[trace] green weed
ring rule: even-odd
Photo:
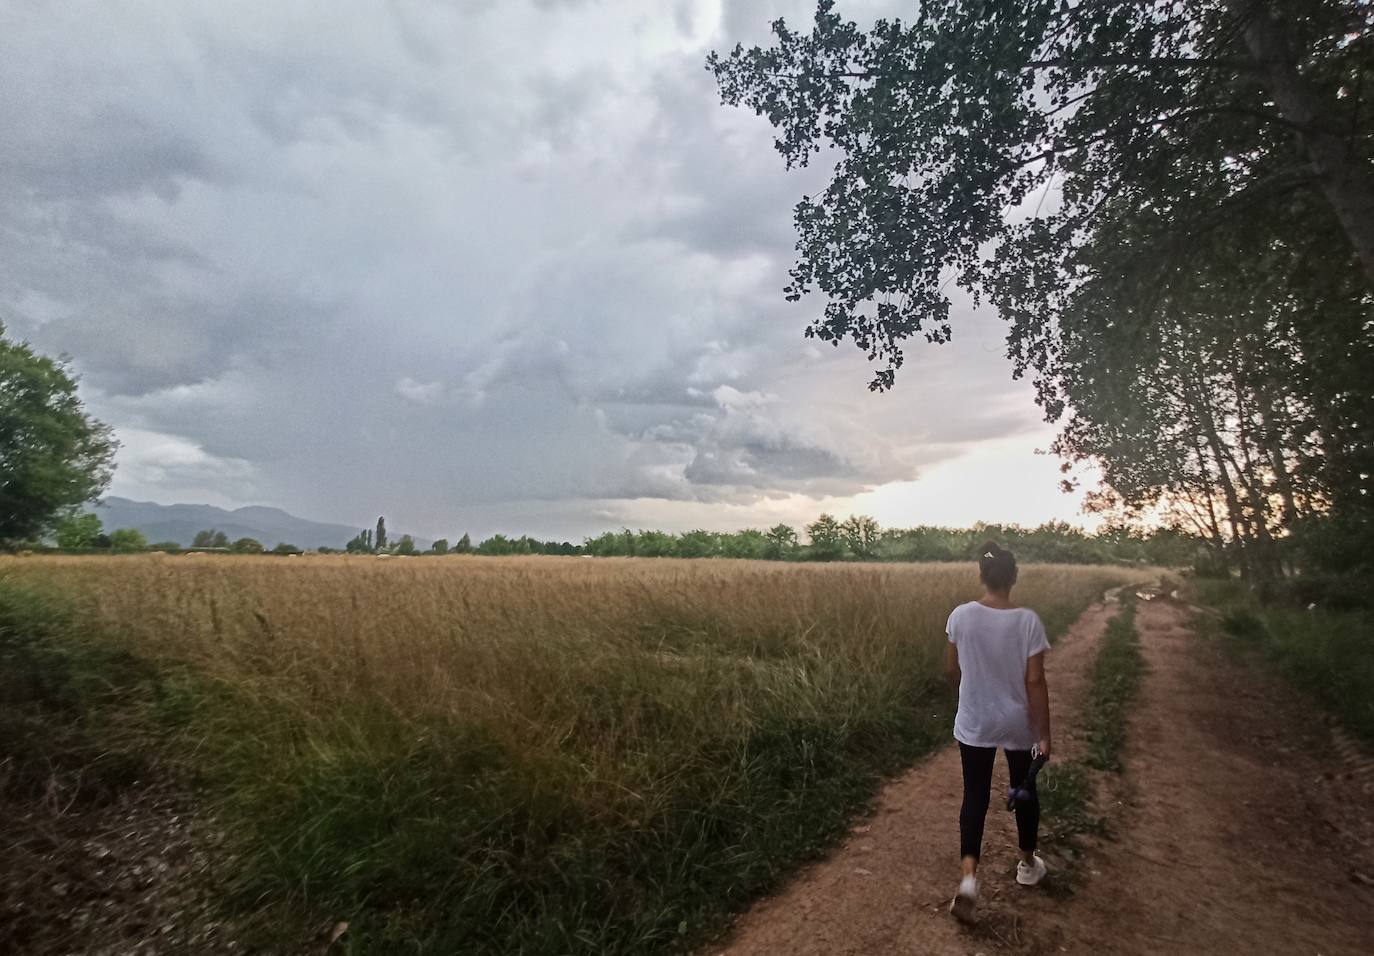
[[[151,753],[136,716],[155,696],[156,677],[145,663],[126,653],[80,640],[72,611],[64,600],[0,580],[0,770],[0,796],[21,800],[39,797],[71,807],[109,801],[148,770]]]
[[[1351,735],[1374,747],[1374,612],[1363,610],[1336,610],[1323,607],[1264,606],[1237,581],[1194,583],[1198,600],[1221,611],[1218,629],[1232,651],[1244,659],[1262,662],[1313,698],[1337,718]]]
[[[1121,772],[1129,708],[1137,692],[1145,670],[1139,638],[1134,625],[1135,605],[1127,599],[1118,614],[1108,622],[1097,657],[1090,673],[1090,689],[1087,696],[1086,713],[1087,765],[1095,769],[1112,772]]]
[[[1084,765],[1076,761],[1063,761],[1049,765],[1037,781],[1042,813],[1047,822],[1044,835],[1051,841],[1068,842],[1081,835],[1104,835],[1107,821],[1093,813],[1092,806],[1095,790],[1093,783]]]
[[[1111,837],[1111,821],[1092,810],[1096,792],[1093,772],[1120,773],[1129,711],[1145,672],[1138,634],[1134,625],[1135,603],[1126,595],[1120,611],[1108,623],[1091,669],[1083,711],[1087,752],[1081,761],[1056,762],[1047,767],[1039,787],[1042,811],[1047,822],[1046,841],[1067,856],[1074,854],[1083,836]],[[1066,883],[1071,888],[1072,870]]]

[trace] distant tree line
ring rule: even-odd
[[[1087,564],[1098,563],[1147,563],[1171,566],[1191,565],[1197,557],[1201,543],[1197,537],[1175,529],[1144,530],[1125,526],[1111,526],[1091,535],[1064,522],[1051,522],[1034,528],[980,523],[964,530],[930,526],[883,529],[869,516],[853,516],[841,521],[826,513],[804,527],[806,542],[793,527],[782,523],[765,531],[753,529],[724,533],[696,530],[679,534],[625,529],[586,539],[580,551],[598,557],[707,557],[802,561],[883,561],[890,562],[961,561],[970,559],[984,540],[996,537],[1025,561]]]
[[[883,529],[872,517],[856,515],[841,520],[824,513],[799,530],[787,524],[730,532],[695,530],[679,533],[624,528],[584,539],[582,543],[494,534],[474,544],[466,532],[454,544],[441,537],[423,552],[409,534],[390,541],[382,517],[375,528],[362,530],[342,549],[345,553],[408,556],[476,555],[481,556],[547,555],[552,556],[713,558],[817,562],[840,561],[911,562],[968,560],[988,537],[1002,541],[1025,561],[1085,564],[1102,563],[1147,563],[1168,566],[1188,566],[1207,554],[1203,539],[1177,529],[1143,530],[1135,526],[1112,525],[1090,534],[1065,522],[1051,522],[1033,528],[982,523],[963,529],[928,526]],[[150,542],[137,529],[118,529],[106,534],[96,514],[70,514],[57,522],[53,541],[62,550],[106,550],[118,552],[186,550],[176,541]],[[232,540],[222,531],[211,528],[196,533],[189,548],[243,554],[298,554],[303,549],[282,541],[269,550],[251,536]],[[318,553],[333,553],[338,549],[319,547]]]
[[[1184,531],[1166,528],[1147,530],[1125,525],[1107,526],[1093,535],[1065,522],[1050,522],[1034,528],[980,523],[966,529],[925,526],[884,529],[870,516],[857,515],[841,520],[825,513],[799,530],[784,523],[765,530],[749,529],[733,532],[695,530],[679,533],[625,528],[586,538],[580,543],[495,534],[474,545],[466,532],[454,545],[442,537],[421,553],[407,535],[394,545],[376,548],[377,532],[362,530],[344,549],[350,553],[501,556],[534,555],[610,557],[726,558],[791,561],[873,561],[888,562],[961,561],[970,559],[984,541],[993,536],[1028,561],[1086,564],[1101,563],[1147,563],[1175,567],[1193,564],[1205,550],[1201,539]]]
[[[231,541],[224,532],[212,528],[199,531],[194,535],[191,546],[191,550],[225,550],[236,553],[255,554],[266,553],[267,550],[261,542],[254,538],[245,536]],[[288,542],[278,542],[270,551],[276,554],[293,554],[302,553],[302,549],[296,545]]]
[[[583,548],[568,541],[544,541],[524,535],[514,538],[501,534],[496,534],[474,545],[469,534],[465,533],[453,544],[446,538],[436,539],[427,551],[421,551],[411,535],[402,535],[394,544],[389,541],[384,517],[379,517],[375,529],[363,529],[345,545],[344,552],[356,554],[427,555],[434,556],[472,554],[491,556],[514,555],[577,555],[582,553]]]
[[[54,521],[51,538],[46,541],[38,537],[19,543],[22,547],[39,549],[55,545],[57,549],[67,551],[100,551],[105,550],[122,552],[147,551],[213,550],[240,553],[268,553],[263,544],[254,538],[244,537],[231,541],[224,532],[214,529],[206,529],[196,533],[189,548],[185,548],[180,542],[169,540],[149,542],[143,532],[132,528],[116,529],[106,533],[98,515],[88,512],[68,512]],[[278,542],[270,551],[276,554],[302,554],[302,548],[288,542]]]
[[[53,524],[52,540],[60,550],[105,550],[120,551],[175,550],[181,546],[175,542],[158,542],[150,544],[142,532],[131,528],[116,529],[106,533],[98,516],[90,513],[67,512]],[[41,541],[33,540],[24,543],[29,546],[41,546]]]

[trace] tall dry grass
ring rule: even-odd
[[[358,952],[642,952],[685,945],[836,833],[880,777],[915,758],[947,735],[949,702],[938,683],[945,616],[978,590],[968,565],[802,565],[718,560],[272,557],[150,555],[133,557],[33,557],[0,561],[0,573],[16,583],[69,594],[91,635],[153,663],[163,676],[146,709],[204,779],[240,847],[239,904],[285,901],[295,910],[349,919]],[[1018,596],[1058,631],[1106,588],[1138,574],[1117,567],[1034,566],[1024,569]]]

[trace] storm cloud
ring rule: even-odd
[[[615,523],[669,526],[714,515],[717,527],[754,523],[882,486],[910,480],[982,442],[1037,431],[1027,388],[1011,381],[996,318],[962,309],[953,346],[914,349],[895,393],[872,395],[862,354],[805,341],[800,332],[821,302],[784,303],[780,294],[792,256],[791,205],[825,179],[824,167],[786,175],[763,120],[722,106],[702,62],[708,50],[763,39],[772,16],[806,19],[811,3],[436,2],[400,1],[344,10],[334,3],[0,3],[0,321],[41,349],[69,354],[92,410],[115,427],[124,444],[115,493],[164,501],[274,504],[316,519],[364,522],[384,510],[392,524],[436,534],[504,530],[576,536]],[[869,19],[891,4],[849,3],[853,16]]]

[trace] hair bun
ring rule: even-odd
[[[987,541],[980,552],[979,561],[980,575],[984,583],[995,590],[1004,590],[1009,588],[1015,583],[1017,576],[1017,564],[1014,554],[1009,550],[1003,548],[993,541]]]

